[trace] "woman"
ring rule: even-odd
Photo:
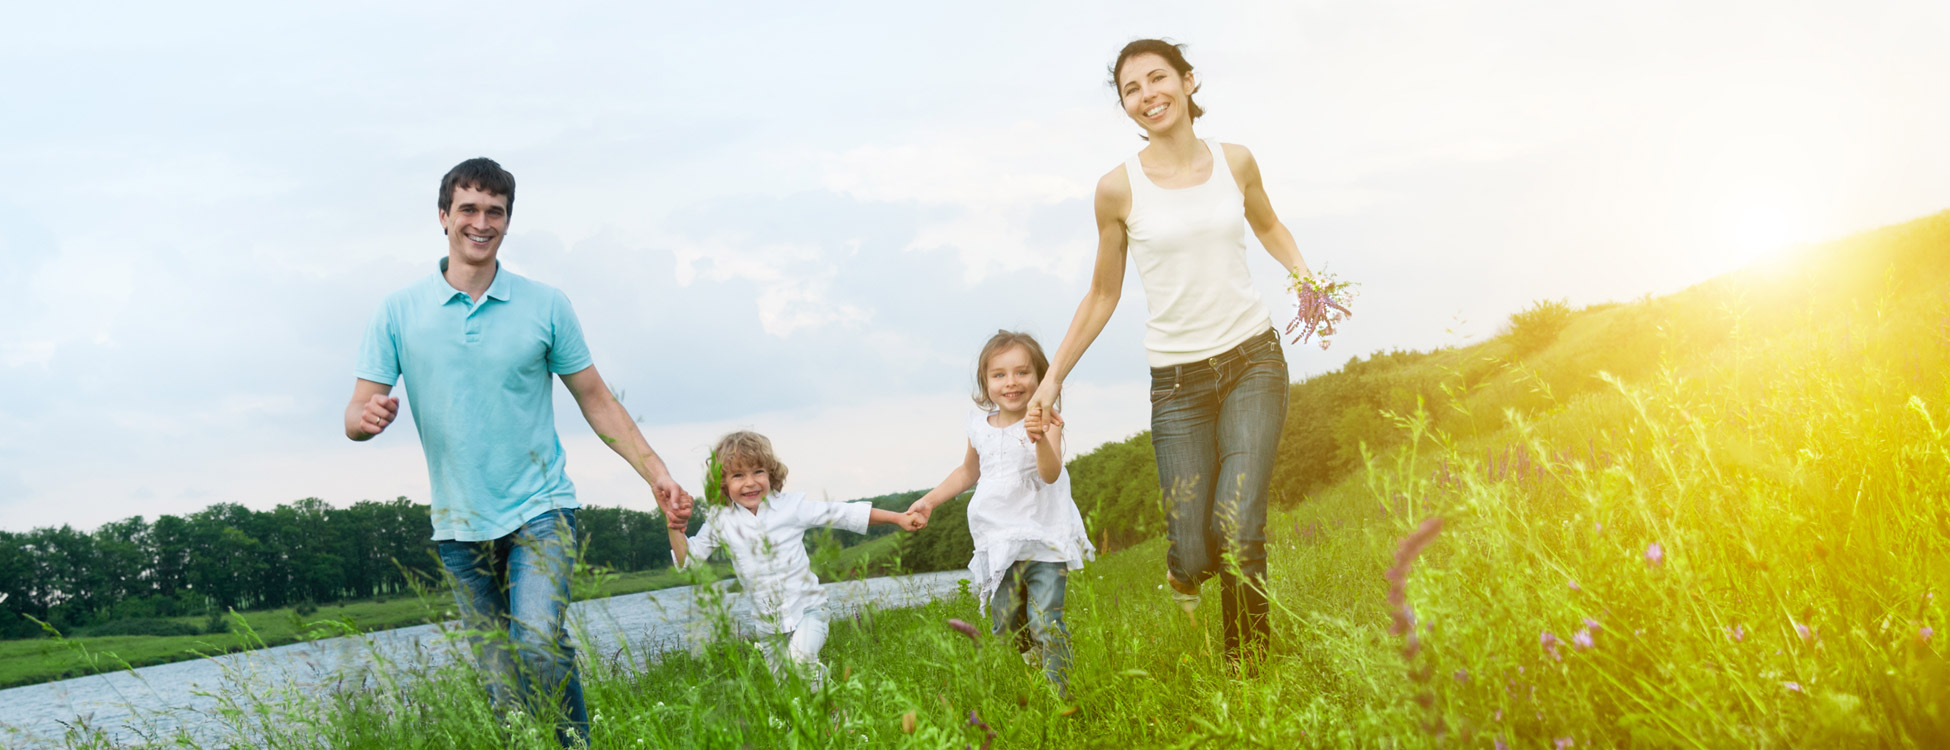
[[[1303,279],[1312,276],[1290,234],[1272,210],[1252,155],[1244,146],[1199,140],[1192,124],[1203,112],[1192,100],[1198,84],[1180,46],[1158,40],[1138,40],[1124,47],[1109,70],[1126,114],[1143,129],[1146,147],[1099,179],[1094,200],[1100,242],[1091,284],[1031,405],[1025,426],[1033,436],[1043,424],[1062,424],[1053,409],[1065,377],[1101,331],[1118,304],[1128,254],[1139,270],[1149,309],[1145,341],[1151,372],[1152,435],[1170,538],[1167,579],[1175,597],[1189,612],[1197,607],[1201,583],[1219,576],[1228,665],[1250,674],[1267,651],[1269,638],[1264,526],[1271,469],[1285,417],[1288,380],[1280,342],[1246,269],[1244,227],[1249,224],[1269,255]]]

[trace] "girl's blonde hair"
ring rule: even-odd
[[[1039,383],[1046,375],[1049,368],[1048,361],[1039,343],[1030,334],[999,329],[987,342],[980,352],[975,373],[975,389],[973,395],[974,402],[983,409],[994,410],[996,406],[987,394],[985,375],[990,358],[1015,346],[1022,346],[1028,352]]]
[[[743,466],[762,469],[768,473],[771,490],[775,492],[784,490],[788,469],[777,457],[770,440],[764,436],[751,431],[736,431],[721,437],[713,451],[722,470],[728,472],[735,467]]]

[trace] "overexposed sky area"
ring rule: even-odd
[[[340,425],[361,330],[384,295],[430,273],[445,250],[434,208],[440,175],[465,157],[493,156],[520,180],[504,263],[570,295],[599,366],[681,478],[696,491],[705,447],[724,430],[749,427],[773,436],[798,488],[840,499],[931,486],[960,461],[975,351],[997,327],[1028,329],[1053,349],[1085,287],[1094,251],[1090,191],[1098,177],[1142,146],[1107,85],[1105,67],[1125,41],[1151,35],[1184,42],[1201,79],[1199,133],[1253,149],[1272,200],[1311,263],[1363,284],[1353,322],[1332,349],[1289,347],[1295,377],[1328,371],[1373,350],[1430,348],[1481,340],[1531,300],[1565,297],[1577,305],[1677,291],[1789,244],[1825,239],[1950,208],[1950,4],[1935,2],[1287,2],[1190,4],[1122,1],[1105,3],[573,4],[15,4],[0,31],[0,487],[0,530],[188,513],[220,501],[262,508],[314,495],[334,504],[429,494],[425,465],[409,420],[370,444],[346,442]],[[1132,272],[1122,308],[1069,382],[1067,413],[1078,450],[1146,428],[1141,295]],[[583,503],[651,508],[647,490],[596,439],[562,392],[558,422]],[[1253,271],[1284,324],[1277,267],[1252,244]]]

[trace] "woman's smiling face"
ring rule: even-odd
[[[1134,55],[1124,61],[1118,72],[1118,84],[1122,105],[1128,116],[1148,131],[1161,133],[1181,119],[1189,117],[1189,93],[1193,85],[1191,73],[1179,74],[1162,55],[1147,52]]]

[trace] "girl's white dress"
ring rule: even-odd
[[[969,567],[979,590],[978,599],[984,611],[1005,571],[1018,560],[1064,563],[1073,571],[1096,555],[1070,491],[1070,478],[1065,467],[1054,483],[1044,483],[1037,468],[1034,443],[1029,440],[1022,421],[998,429],[989,423],[990,412],[972,412],[967,421],[968,440],[978,454],[980,477],[967,509],[968,524],[975,548]]]

